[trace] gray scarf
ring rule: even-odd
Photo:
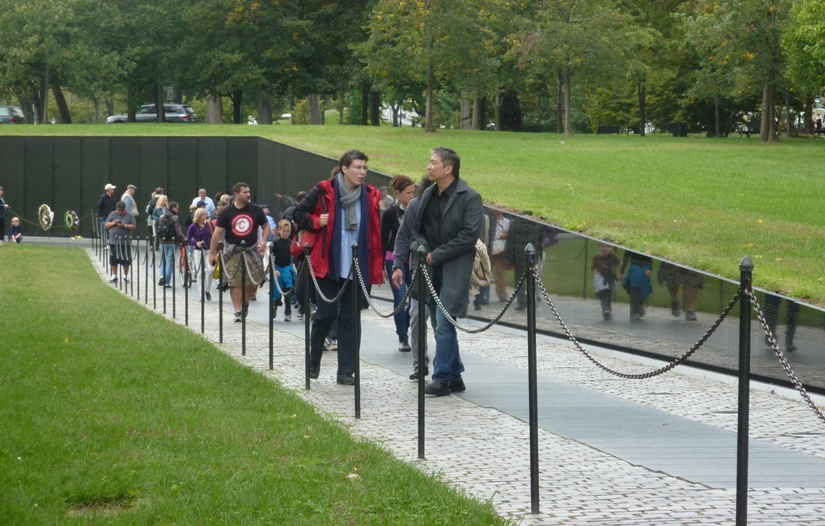
[[[356,230],[358,227],[358,222],[356,206],[360,199],[362,187],[360,184],[355,190],[351,191],[346,187],[343,175],[340,171],[335,178],[337,179],[340,202],[345,214],[346,230]]]

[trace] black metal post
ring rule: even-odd
[[[527,309],[528,366],[529,414],[530,450],[531,494],[531,514],[540,514],[539,503],[539,462],[538,429],[537,376],[536,318],[536,279],[533,271],[535,263],[536,250],[531,243],[525,247],[527,262]]]
[[[177,277],[174,275],[176,270],[178,269],[177,256],[179,249],[178,245],[173,240],[172,265],[172,315],[173,319],[176,318],[176,289]]]
[[[219,270],[218,285],[219,309],[219,343],[223,343],[223,276],[224,270],[222,256],[219,249],[216,258],[216,264]]]
[[[750,297],[744,293],[752,286],[753,263],[749,257],[745,256],[740,263],[740,318],[739,351],[738,400],[737,453],[737,486],[736,509],[736,526],[747,526],[748,458],[749,436],[749,398],[750,376],[750,358],[751,304]]]
[[[584,238],[584,255],[583,259],[584,267],[583,277],[582,299],[588,299],[588,282],[593,281],[590,278],[591,274],[588,270],[589,260],[588,250],[589,244],[589,240],[586,238]]]
[[[109,247],[114,249],[115,255],[114,255],[116,264],[115,267],[115,275],[118,279],[117,287],[122,293],[124,286],[123,287],[122,270],[122,265],[116,263],[122,260],[123,256],[122,251],[123,236],[116,236],[114,240],[115,244]]]
[[[132,290],[135,286],[135,281],[137,281],[137,301],[140,302],[140,283],[139,279],[140,263],[140,238],[139,235],[136,239],[136,244],[134,253],[132,250],[130,245],[130,255],[131,263],[130,267],[132,274]],[[133,254],[137,254],[137,265],[134,264],[135,258],[131,257]]]
[[[274,309],[273,300],[275,285],[274,254],[274,245],[271,245],[269,252],[266,256],[270,258],[269,271],[269,336],[269,369],[273,371],[274,365],[274,350],[273,343],[274,321],[274,317],[273,313]],[[284,296],[283,301],[285,307],[287,299]]]
[[[246,262],[245,258],[246,244],[245,240],[242,240],[240,245],[241,249],[240,266],[241,265],[241,292],[242,332],[242,356],[246,356],[246,314],[248,309],[247,305],[246,284],[247,275],[246,270]]]
[[[152,243],[152,276],[153,306],[153,310],[156,310],[156,297],[157,275],[156,251],[155,240]],[[147,271],[147,281],[148,279],[148,269]]]
[[[206,291],[205,272],[205,254],[206,248],[202,247],[200,251],[200,270],[201,275],[200,279],[201,297],[201,333],[203,334],[205,331],[205,295]]]
[[[354,373],[354,378],[355,382],[354,387],[355,419],[361,419],[360,394],[360,359],[361,307],[359,299],[359,292],[360,288],[356,285],[357,277],[357,270],[355,266],[358,262],[357,256],[358,252],[358,242],[353,242],[351,247],[352,249],[352,260],[351,279],[349,285],[352,289],[353,327]]]
[[[302,279],[304,280],[303,301],[305,332],[305,390],[310,390],[310,375],[309,375],[311,355],[310,343],[311,327],[310,286],[311,288],[309,269],[310,262],[309,260],[310,256],[309,243],[304,243],[304,259],[302,273]]]
[[[418,408],[418,458],[425,461],[425,397],[424,393],[426,368],[425,351],[427,343],[426,336],[426,328],[428,323],[426,309],[426,279],[424,273],[426,272],[425,261],[427,250],[424,246],[418,248],[418,282],[417,286],[418,298]]]
[[[185,304],[185,326],[189,327],[188,326],[188,308],[189,304],[188,299],[189,295],[188,293],[192,282],[190,272],[188,265],[188,251],[184,244],[181,246],[185,248],[182,253],[184,273],[183,271],[183,281]]]

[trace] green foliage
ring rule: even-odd
[[[4,524],[293,524],[297,525],[340,524],[507,524],[488,503],[479,503],[420,470],[395,459],[380,446],[352,438],[343,426],[318,414],[292,392],[233,360],[200,336],[146,309],[102,283],[85,251],[62,247],[22,246],[0,247],[0,294],[4,299],[4,314],[0,319],[4,348],[0,358],[4,381],[0,383],[0,414],[4,423],[0,439],[0,522]],[[355,483],[347,475],[358,472]]]

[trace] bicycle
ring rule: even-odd
[[[187,288],[191,287],[192,281],[192,273],[193,263],[186,246],[182,245],[180,248],[180,255],[178,267],[178,271],[179,281],[182,287]]]

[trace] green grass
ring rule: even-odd
[[[204,339],[146,309],[103,284],[82,250],[21,245],[0,247],[0,295],[3,299],[0,392],[0,524],[308,524],[503,524],[490,503],[479,503],[396,459],[375,445],[352,438],[341,425],[319,416],[308,404],[272,381],[236,363]],[[347,478],[357,470],[358,481]]]
[[[410,128],[339,126],[237,126],[133,124],[129,125],[39,126],[4,127],[4,134],[176,135],[259,135],[334,157],[354,146],[369,153],[371,168],[391,174],[424,175],[430,149],[438,144],[453,147],[462,157],[462,176],[481,192],[486,202],[518,211],[529,210],[555,224],[601,238],[606,236],[627,247],[737,280],[742,256],[750,255],[755,264],[754,284],[825,306],[825,259],[820,254],[825,242],[825,216],[819,212],[825,189],[825,170],[821,163],[825,143],[812,139],[786,140],[779,144],[761,144],[755,139],[726,139],[620,136],[490,133],[443,130],[430,134]]]

